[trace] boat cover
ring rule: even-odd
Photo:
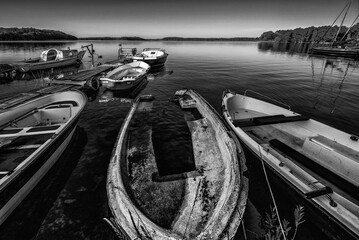
[[[53,48],[46,50],[42,52],[40,56],[42,62],[43,61],[47,61],[58,60],[63,59],[63,52]]]

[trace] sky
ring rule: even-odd
[[[290,29],[301,27],[331,25],[334,20],[349,0],[218,0],[98,0],[94,1],[66,0],[57,1],[53,0],[10,0],[1,4],[0,27],[30,27],[57,30],[80,37],[98,37],[105,36],[112,37],[135,36],[146,38],[179,37],[259,37],[263,32]],[[348,14],[346,26],[349,26],[359,12],[359,0],[353,0],[353,7]]]

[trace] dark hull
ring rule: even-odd
[[[291,183],[277,172],[265,162],[264,162],[271,186],[274,192],[274,196],[278,204],[279,212],[292,214],[294,210],[295,205],[299,204],[305,208],[305,215],[304,220],[308,223],[304,223],[313,228],[319,228],[328,238],[338,240],[354,240],[359,238],[353,232],[336,219],[331,216],[325,211],[320,206],[310,199],[306,198],[304,194],[300,191]],[[270,206],[274,206],[269,195],[269,189],[264,194],[263,186],[251,186],[253,184],[258,183],[258,175],[264,183],[265,181],[261,160],[261,159],[241,141],[247,161],[247,166],[250,174],[249,179],[257,178],[257,181],[251,181],[250,188],[250,192],[255,192],[255,197],[250,197],[255,205],[263,205],[263,202],[269,203],[267,209],[259,209],[263,214],[265,211],[269,212]],[[280,209],[291,204],[288,202],[292,203],[292,209]],[[299,235],[301,230],[299,226]],[[281,200],[283,204],[279,204]],[[318,236],[318,238],[322,238],[322,236]],[[312,233],[309,233],[312,237]]]
[[[313,54],[323,55],[332,56],[344,57],[353,58],[359,58],[359,49],[342,49],[338,48],[322,47],[317,47],[319,48],[314,48],[311,50]]]
[[[15,65],[16,70],[20,71],[21,72],[25,72],[41,70],[53,68],[58,68],[72,65],[81,63],[83,57],[85,53],[85,51],[80,51],[78,54],[70,57],[67,57],[61,60],[54,60],[43,62],[23,63]]]
[[[37,184],[52,167],[56,162],[65,150],[73,135],[78,121],[79,116],[78,116],[58,135],[54,139],[51,144],[32,160],[32,162],[9,184],[0,190],[1,199],[0,200],[0,209],[4,210],[4,214],[0,220],[3,221],[7,218],[26,197]]]

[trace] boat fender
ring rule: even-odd
[[[358,141],[358,136],[353,135],[349,138],[354,141]]]

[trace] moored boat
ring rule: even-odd
[[[245,170],[245,159],[239,143],[234,140],[218,114],[203,98],[194,91],[185,89],[176,92],[176,99],[181,107],[171,102],[155,100],[152,96],[141,96],[135,100],[120,130],[109,166],[107,178],[107,188],[108,202],[113,218],[109,221],[117,235],[125,239],[232,239],[243,217],[248,193],[248,179],[242,175]],[[170,171],[161,164],[169,164],[170,160],[176,167]],[[186,137],[183,126],[188,129],[188,142],[184,141]],[[163,104],[169,104],[168,108],[164,111]],[[178,166],[181,158],[186,160]],[[170,114],[167,118],[160,114]]]
[[[86,51],[84,50],[79,51],[71,49],[65,50],[59,50],[52,48],[47,50],[46,50],[41,53],[40,57],[35,58],[25,59],[24,61],[20,61],[13,64],[16,70],[21,72],[25,72],[41,70],[53,68],[56,68],[68,66],[76,64],[80,64],[84,55]]]
[[[355,58],[359,58],[359,48],[347,47],[348,48],[330,47],[314,47],[311,49],[311,53],[319,55],[334,56],[342,57]]]
[[[227,90],[223,93],[222,112],[227,123],[240,139],[244,147],[260,161],[261,161],[288,187],[288,191],[294,191],[312,209],[320,213],[315,216],[319,216],[327,221],[324,232],[336,239],[359,239],[359,174],[359,144],[357,136],[351,135],[294,112],[290,108],[286,108],[247,96],[248,90],[242,95]],[[311,211],[306,212],[311,215]],[[320,222],[315,220],[312,222]]]
[[[100,78],[102,85],[106,88],[113,90],[127,90],[133,88],[139,84],[145,78],[148,71],[149,71],[150,67],[147,63],[141,61],[137,61],[120,66],[111,71],[107,73],[105,77]]]
[[[66,148],[72,137],[75,131],[80,114],[87,102],[87,98],[83,93],[76,91],[69,91],[50,94],[45,94],[13,106],[5,110],[0,110],[0,208],[0,223],[1,225],[26,197],[57,161]]]
[[[151,66],[152,68],[156,67],[160,67],[164,65],[167,59],[168,55],[163,48],[144,48],[142,52],[133,56],[132,55],[132,60],[135,61],[141,61],[145,62]]]

